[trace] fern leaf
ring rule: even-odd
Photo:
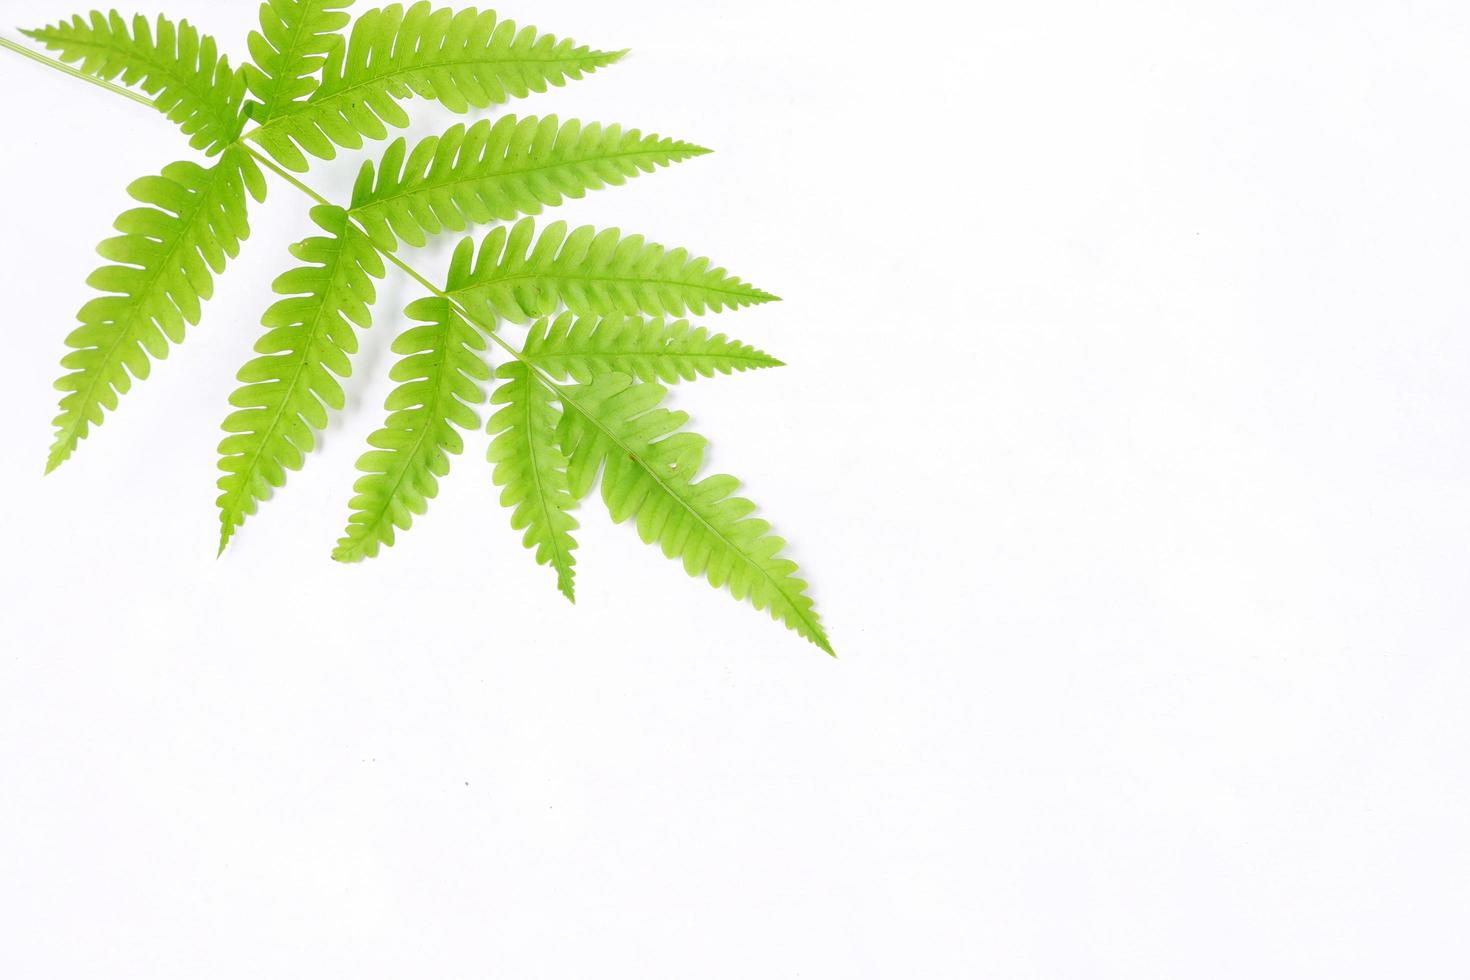
[[[501,503],[513,509],[511,527],[524,531],[523,543],[534,551],[536,562],[553,566],[561,593],[574,602],[574,541],[571,532],[579,526],[570,512],[577,504],[568,487],[567,462],[556,437],[560,413],[551,390],[531,376],[530,370],[518,361],[502,365],[495,374],[502,380],[491,401],[504,406],[491,417],[487,430],[494,436],[487,457],[494,464],[493,482],[502,488]]]
[[[597,378],[591,385],[560,390],[565,409],[558,437],[569,460],[568,477],[574,499],[590,493],[601,469],[602,496],[615,523],[634,518],[638,534],[647,543],[658,543],[666,557],[680,559],[690,576],[704,576],[716,589],[726,585],[738,601],[749,597],[753,604],[829,653],[833,652],[795,564],[779,555],[785,541],[770,534],[768,522],[749,516],[756,507],[749,501],[732,495],[740,486],[734,476],[718,475],[696,481],[707,442],[701,435],[679,431],[687,420],[687,414],[658,408],[667,390],[657,384],[634,384],[627,375],[612,374]]]
[[[187,326],[199,323],[201,303],[213,294],[213,276],[222,272],[249,233],[245,195],[264,201],[265,182],[252,156],[239,147],[229,149],[208,169],[189,162],[172,163],[158,176],[143,178],[128,187],[129,196],[146,206],[125,211],[113,225],[123,235],[103,241],[98,250],[103,257],[119,264],[100,267],[86,281],[104,294],[87,302],[78,313],[79,327],[65,339],[71,350],[61,363],[69,371],[55,384],[64,394],[54,424],[57,430],[47,463],[47,473],[65,461],[88,432],[133,384],[150,374],[150,358],[165,359],[170,343],[181,343]]]
[[[253,112],[254,118],[262,123],[291,111],[318,87],[317,75],[333,47],[342,42],[338,31],[349,22],[350,16],[341,9],[350,6],[352,0],[266,0],[260,7],[260,31],[249,33],[248,45],[254,63],[244,66],[250,92],[258,101]]]
[[[154,104],[189,135],[191,145],[214,156],[238,139],[247,119],[244,104],[246,88],[245,73],[231,69],[227,58],[219,54],[217,42],[185,21],[176,23],[160,15],[151,29],[147,18],[135,15],[130,33],[127,22],[115,10],[105,16],[94,10],[86,20],[79,15],[55,25],[22,32],[55,51],[64,62],[79,62],[76,68],[88,75],[108,81],[120,78],[123,84],[134,85],[154,97]]]
[[[359,149],[363,139],[385,139],[388,127],[405,128],[409,119],[398,101],[414,96],[437,101],[455,113],[485,107],[563,84],[619,60],[623,52],[600,52],[498,19],[493,11],[437,9],[424,0],[405,9],[399,3],[366,12],[355,20],[349,39],[333,47],[323,67],[321,82],[305,103],[252,134],[282,165],[295,170],[307,169],[303,152],[326,160],[334,157],[336,147]]]
[[[273,290],[288,297],[269,307],[261,321],[269,330],[254,347],[259,356],[246,363],[237,376],[242,385],[229,398],[235,408],[222,425],[228,435],[219,446],[221,535],[221,552],[236,529],[285,479],[285,471],[299,469],[314,444],[314,431],[325,428],[329,410],[341,410],[345,398],[338,379],[350,375],[350,358],[359,344],[353,327],[369,327],[375,292],[372,280],[385,274],[379,254],[339,207],[317,206],[310,215],[327,236],[312,237],[291,247],[291,254],[304,264],[276,278]]]
[[[387,399],[388,419],[368,440],[373,449],[361,456],[356,467],[365,474],[355,483],[348,526],[332,557],[345,562],[370,558],[394,542],[395,529],[407,530],[437,492],[438,479],[449,473],[449,457],[463,452],[463,442],[456,428],[468,430],[479,425],[473,406],[485,399],[479,383],[489,379],[489,370],[479,351],[485,350],[485,338],[438,296],[411,303],[405,313],[420,324],[397,337],[392,350],[404,356],[392,369],[390,377],[400,383]]]
[[[521,353],[524,358],[560,381],[569,377],[584,385],[600,374],[623,373],[645,382],[659,381],[669,384],[738,371],[780,366],[782,362],[750,346],[719,334],[711,336],[705,327],[692,328],[686,319],[667,323],[661,316],[648,319],[617,314],[603,318],[578,317],[567,311],[554,319],[544,318],[533,323]]]
[[[492,125],[487,119],[471,126],[455,125],[441,136],[425,138],[409,152],[402,138],[390,145],[376,171],[370,161],[361,168],[352,199],[353,214],[382,248],[393,249],[399,239],[418,248],[446,228],[461,232],[471,223],[513,220],[609,184],[620,185],[630,178],[710,151],[692,144],[597,123],[584,125],[574,119],[562,124],[555,115],[542,118],[503,116]]]
[[[476,256],[471,241],[461,242],[454,255],[449,275],[449,289],[476,316],[501,317],[520,324],[554,312],[561,303],[578,315],[676,315],[748,306],[779,299],[726,273],[722,268],[710,269],[708,258],[691,259],[685,248],[667,250],[662,246],[645,242],[641,235],[623,237],[617,229],[601,230],[585,225],[568,233],[565,222],[551,223],[536,238],[533,220],[527,218],[510,228],[493,228]]]

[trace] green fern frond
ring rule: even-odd
[[[131,33],[125,20],[115,10],[105,16],[94,10],[86,20],[79,15],[55,25],[21,32],[58,52],[63,62],[79,62],[76,68],[86,74],[109,82],[121,76],[122,84],[135,85],[154,98],[154,105],[190,136],[191,145],[213,156],[238,139],[247,119],[244,104],[246,88],[245,73],[231,69],[212,36],[202,35],[186,21],[175,23],[160,14],[153,29],[143,15],[134,16]]]
[[[624,373],[646,382],[661,381],[668,384],[739,371],[782,366],[781,360],[722,334],[710,335],[705,327],[692,328],[686,319],[668,323],[661,316],[648,319],[617,314],[603,318],[579,317],[566,311],[554,319],[544,318],[533,323],[521,352],[525,359],[559,380],[569,377],[585,385],[599,374]]]
[[[485,400],[481,385],[491,374],[480,352],[485,349],[485,338],[440,296],[421,299],[405,309],[408,316],[422,324],[404,332],[393,344],[394,352],[405,356],[391,370],[390,377],[401,384],[389,395],[385,407],[391,412],[384,426],[368,437],[372,449],[361,456],[356,468],[366,474],[356,481],[347,530],[332,555],[336,560],[347,562],[370,558],[394,543],[395,529],[408,530],[414,515],[422,515],[450,467],[449,457],[463,452],[463,441],[456,429],[472,430],[479,421],[473,406]]]
[[[557,576],[558,588],[570,601],[575,601],[574,589],[575,541],[570,533],[579,526],[570,512],[576,505],[568,485],[567,462],[556,437],[560,414],[552,391],[532,376],[530,370],[519,361],[503,364],[495,373],[501,381],[491,401],[504,406],[491,417],[487,429],[494,436],[487,457],[494,464],[493,483],[503,488],[500,503],[513,509],[511,527],[524,531],[523,544],[534,551],[537,563],[551,565]]]
[[[90,274],[87,284],[105,293],[83,305],[77,316],[81,325],[65,339],[71,350],[61,362],[68,371],[55,385],[64,392],[54,424],[57,430],[46,468],[48,473],[67,459],[92,426],[100,425],[105,411],[115,410],[119,397],[150,374],[150,358],[165,359],[170,343],[182,343],[186,326],[199,323],[202,303],[213,294],[213,275],[221,273],[249,234],[245,193],[264,201],[265,182],[254,160],[241,148],[230,148],[208,169],[186,161],[168,165],[160,175],[141,179],[128,186],[128,195],[145,206],[122,213],[113,225],[123,235],[104,241],[97,250],[103,257],[119,264],[105,266]]]
[[[381,247],[392,250],[399,239],[418,248],[445,229],[463,232],[469,223],[512,220],[608,185],[622,185],[627,179],[710,151],[692,144],[597,123],[585,125],[574,119],[562,124],[555,115],[542,118],[503,116],[492,124],[485,119],[470,126],[456,125],[440,136],[423,139],[409,152],[403,139],[397,140],[387,149],[377,170],[369,160],[360,171],[352,199],[353,215]]]
[[[412,144],[402,138],[361,169],[348,207],[338,207],[288,172],[409,125],[404,100],[428,99],[460,113],[563,85],[621,58],[502,21],[492,11],[438,9],[428,0],[368,11],[349,27],[348,0],[264,0],[248,46],[253,60],[233,69],[214,40],[184,22],[95,13],[25,33],[60,54],[61,61],[4,41],[5,47],[163,111],[215,165],[176,163],[128,188],[142,206],[124,213],[99,251],[108,262],[86,280],[101,293],[81,308],[57,386],[63,393],[47,470],[57,467],[200,318],[215,281],[249,233],[246,197],[265,200],[264,166],[314,200],[317,233],[289,249],[299,264],[277,278],[254,354],[239,371],[219,448],[220,549],[308,456],[332,412],[344,408],[344,388],[388,260],[435,295],[407,306],[413,325],[396,339],[386,422],[369,437],[334,558],[351,562],[376,556],[424,513],[477,419],[485,382],[495,378],[487,457],[512,526],[569,600],[575,601],[577,506],[597,485],[615,523],[633,522],[641,538],[830,653],[831,646],[797,567],[730,475],[700,477],[707,442],[683,428],[687,415],[661,407],[669,383],[780,365],[761,350],[681,318],[777,300],[704,259],[611,229],[535,223],[528,215],[709,151],[689,143],[553,116],[479,121]],[[506,224],[456,247],[443,292],[402,261],[398,245],[422,246],[434,235],[497,220]],[[520,351],[496,329],[499,320],[531,325]],[[483,353],[491,342],[512,359],[493,373]]]
[[[686,312],[701,313],[774,301],[778,298],[727,274],[723,268],[710,269],[708,258],[691,259],[685,249],[666,250],[663,246],[645,242],[641,235],[623,237],[617,229],[601,230],[585,225],[568,233],[565,222],[551,223],[536,238],[534,223],[528,217],[508,230],[502,226],[490,231],[476,256],[471,240],[461,242],[453,256],[447,288],[474,314],[522,323],[554,312],[561,303],[578,315],[680,315]]]
[[[319,84],[317,76],[333,47],[341,43],[340,29],[350,21],[350,16],[342,10],[351,5],[352,0],[267,0],[261,4],[259,15],[261,30],[248,35],[248,46],[254,63],[243,66],[250,92],[258,101],[253,113],[255,119],[262,123],[291,111],[299,101],[314,92]]]
[[[409,118],[397,101],[414,96],[437,101],[455,113],[485,107],[563,84],[619,60],[623,52],[600,52],[498,19],[493,11],[437,9],[425,0],[405,9],[399,4],[365,12],[354,21],[349,40],[333,47],[324,65],[320,84],[306,101],[252,134],[282,165],[294,170],[306,170],[305,154],[331,160],[338,148],[359,149],[363,139],[385,139],[388,127],[405,128]]]
[[[286,470],[298,470],[314,444],[314,431],[326,427],[329,409],[341,410],[345,398],[338,379],[350,375],[350,357],[359,347],[354,327],[369,327],[375,292],[372,279],[384,277],[383,262],[367,238],[348,219],[346,210],[320,205],[310,211],[314,222],[328,235],[312,237],[291,247],[291,254],[305,264],[278,276],[272,290],[287,297],[270,306],[261,320],[268,331],[254,346],[259,356],[246,363],[237,376],[242,385],[229,398],[235,408],[222,425],[228,434],[219,446],[221,550],[238,527],[285,480]]]
[[[750,516],[756,505],[734,494],[740,481],[724,474],[696,481],[707,442],[701,435],[680,431],[688,415],[658,407],[667,390],[657,383],[634,384],[627,375],[613,374],[597,378],[592,384],[560,390],[564,408],[559,437],[568,460],[568,478],[573,497],[579,499],[591,491],[601,470],[602,496],[616,524],[633,518],[640,537],[647,543],[658,543],[666,557],[680,559],[690,576],[704,576],[716,589],[726,585],[738,601],[748,597],[757,609],[762,609],[828,653],[833,652],[795,564],[779,555],[786,542],[771,534],[768,522]]]

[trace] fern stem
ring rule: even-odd
[[[348,218],[382,256],[432,294],[445,300],[455,312],[477,328],[492,342],[525,367],[529,376],[553,392],[563,405],[576,411],[615,444],[626,447],[606,425],[572,396],[570,389],[559,384],[532,359],[498,336],[493,327],[483,323],[450,294],[435,285],[375,240],[349,211]],[[0,47],[149,107],[156,106],[152,99],[118,85],[86,74],[58,60],[39,53],[1,36]],[[255,131],[239,136],[233,144],[248,152],[258,162],[288,182],[319,205],[331,207],[331,202],[246,142]],[[710,533],[738,552],[733,543],[695,511],[688,511]],[[629,452],[629,456],[657,482],[666,486],[664,477],[638,455]],[[815,620],[798,612],[817,636],[823,635]],[[831,654],[830,647],[819,644]]]
[[[91,76],[56,59],[49,57],[0,35],[0,46],[28,58],[105,89],[150,107],[154,107],[153,99],[110,82]]]
[[[383,257],[411,277],[420,285],[438,297],[449,301],[466,320],[488,334],[492,332],[472,316],[453,298],[424,277],[390,251],[377,244],[368,230],[357,221],[349,211],[349,219]],[[330,202],[292,174],[255,149],[242,143],[241,146],[263,165],[284,179],[320,205],[331,206]]]
[[[256,161],[287,181],[318,204],[324,206],[331,206],[331,202],[316,192],[293,175],[288,171],[278,165],[267,156],[259,152],[253,147],[247,145],[242,142],[239,146],[253,156]]]

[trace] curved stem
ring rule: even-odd
[[[267,156],[259,152],[254,148],[239,142],[240,148],[246,151],[264,166],[291,184],[304,194],[316,201],[319,205],[330,206],[330,202],[292,174],[277,164]]]
[[[28,58],[132,100],[151,107],[155,105],[153,99],[108,81],[89,75],[58,60],[42,54],[0,35],[0,46]]]

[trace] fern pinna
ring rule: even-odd
[[[593,50],[479,10],[396,4],[350,16],[350,0],[267,0],[247,44],[250,59],[233,66],[216,41],[186,22],[95,13],[24,33],[58,54],[60,62],[1,39],[0,44],[157,108],[178,125],[206,161],[173,163],[127,188],[141,206],[122,213],[99,252],[110,262],[87,279],[98,293],[81,308],[57,386],[63,393],[46,471],[54,470],[200,318],[215,281],[249,236],[248,209],[266,200],[266,169],[314,199],[310,215],[319,232],[289,249],[296,263],[277,278],[254,355],[239,372],[219,449],[220,550],[308,458],[331,413],[342,409],[360,334],[371,325],[378,283],[394,265],[425,290],[405,311],[409,325],[395,340],[388,415],[360,459],[346,527],[332,556],[346,562],[374,557],[424,513],[488,400],[488,474],[526,546],[573,600],[578,503],[597,490],[615,522],[632,522],[640,537],[715,586],[751,602],[830,654],[830,645],[796,566],[730,475],[701,475],[705,438],[685,430],[686,414],[663,407],[669,384],[779,365],[775,357],[686,319],[777,299],[710,262],[621,231],[532,220],[545,209],[708,152],[697,145],[611,125],[537,116],[485,118],[409,145],[402,137],[362,166],[349,200],[334,205],[292,175],[409,124],[404,103],[417,97],[462,114],[562,85],[615,63],[624,53]],[[442,286],[416,273],[399,254],[436,236],[490,224],[488,235],[460,241]],[[519,349],[504,335],[507,324],[527,327]]]

